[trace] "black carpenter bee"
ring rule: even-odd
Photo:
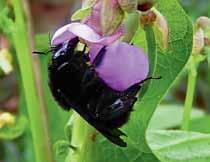
[[[78,113],[90,124],[94,127],[100,132],[109,140],[113,143],[125,148],[127,144],[119,137],[125,135],[122,131],[117,129],[127,122],[129,116],[133,106],[137,99],[135,96],[140,89],[142,84],[145,80],[138,84],[132,86],[125,91],[121,92],[114,90],[105,84],[98,76],[93,67],[99,66],[105,52],[107,48],[102,48],[92,64],[89,64],[89,59],[87,53],[85,53],[85,47],[83,51],[75,50],[79,41],[78,36],[76,38],[66,41],[52,48],[52,58],[51,62],[48,67],[49,77],[49,86],[54,97],[57,102],[66,110],[70,110],[71,107]]]

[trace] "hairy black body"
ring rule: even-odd
[[[53,95],[57,102],[66,110],[70,110],[71,107],[77,112],[90,124],[94,127],[112,142],[120,146],[125,147],[126,143],[119,137],[122,135],[126,135],[118,129],[120,127],[127,122],[128,118],[133,106],[136,101],[136,95],[140,88],[139,84],[134,85],[125,91],[121,92],[116,91],[107,86],[97,75],[94,69],[95,66],[100,66],[100,63],[103,58],[104,52],[105,49],[102,49],[96,58],[93,65],[90,65],[86,54],[84,54],[84,51],[76,51],[75,48],[79,40],[76,38],[69,41],[65,42],[53,48],[53,54],[51,63],[49,65],[49,85]]]

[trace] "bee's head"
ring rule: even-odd
[[[74,54],[75,50],[76,47],[79,41],[78,37],[76,37],[74,38],[66,41],[53,47],[51,47],[52,51],[51,49],[52,53],[52,60],[62,60],[68,58]]]
[[[32,53],[36,54],[43,55],[49,55],[47,54],[52,53],[52,61],[61,61],[69,58],[74,54],[75,50],[76,47],[79,41],[78,37],[76,37],[70,40],[68,40],[59,44],[51,46],[49,50],[45,51],[35,51]]]

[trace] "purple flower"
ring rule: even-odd
[[[139,83],[147,77],[149,69],[148,57],[147,56],[142,49],[138,48],[127,43],[118,41],[118,39],[122,36],[124,32],[124,28],[122,24],[111,34],[107,36],[100,30],[99,16],[101,4],[99,0],[94,7],[91,16],[82,21],[84,23],[71,23],[62,27],[56,31],[52,38],[51,43],[53,45],[57,45],[73,38],[78,37],[86,43],[90,49],[89,54],[90,62],[93,63],[100,50],[105,47],[104,56],[102,61],[99,65],[94,68],[99,77],[110,87],[115,90],[119,91],[123,91],[135,84]]]
[[[115,90],[122,91],[137,83],[139,83],[146,78],[149,70],[149,66],[148,59],[147,55],[145,55],[143,50],[141,49],[126,43],[117,41],[111,45],[107,46],[105,49],[105,53],[101,63],[95,69],[101,79],[110,87]],[[93,53],[88,54],[91,56],[92,54]]]
[[[105,46],[106,46],[105,54],[103,58],[102,63],[97,67],[95,69],[101,79],[109,86],[115,90],[122,91],[126,90],[126,89],[135,84],[140,82],[146,78],[149,70],[149,65],[147,56],[142,49],[136,47],[124,42],[116,41],[120,34],[115,34],[111,36],[106,37],[102,37],[95,32],[88,26],[84,24],[78,23],[71,23],[57,30],[54,35],[52,39],[52,45],[56,45],[63,42],[67,40],[71,40],[73,38],[77,36],[88,42],[90,50],[89,55],[92,64],[99,51]]]
[[[111,35],[103,37],[97,33],[91,28],[87,25],[82,23],[78,23],[74,22],[76,23],[71,23],[60,28],[55,32],[51,40],[51,45],[57,45],[64,42],[64,41],[69,40],[77,36],[82,39],[86,41],[87,44],[95,44],[108,45],[112,43],[121,37],[124,32],[123,26],[121,26]]]

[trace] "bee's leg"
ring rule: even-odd
[[[132,110],[132,108],[137,99],[136,97],[135,97],[140,88],[141,88],[140,85],[136,84],[126,90],[127,91],[117,93],[107,92],[109,93],[103,92],[101,95],[98,100],[95,112],[95,116],[100,120],[104,121],[108,121],[115,120],[123,116],[127,117]],[[110,105],[107,105],[107,103],[110,103]],[[105,106],[106,105],[108,106]]]
[[[123,96],[136,96],[139,91],[141,87],[141,85],[140,84],[136,84],[132,86],[126,90],[127,91],[122,92]]]
[[[102,92],[101,93],[101,94],[98,100],[95,108],[94,113],[95,118],[100,119],[102,109],[104,105],[103,105],[107,98],[108,97],[106,93]]]
[[[99,114],[99,119],[105,121],[109,121],[116,120],[116,119],[129,113],[132,111],[132,108],[137,99],[136,97],[125,97],[117,99],[114,103],[109,106],[104,108]]]

